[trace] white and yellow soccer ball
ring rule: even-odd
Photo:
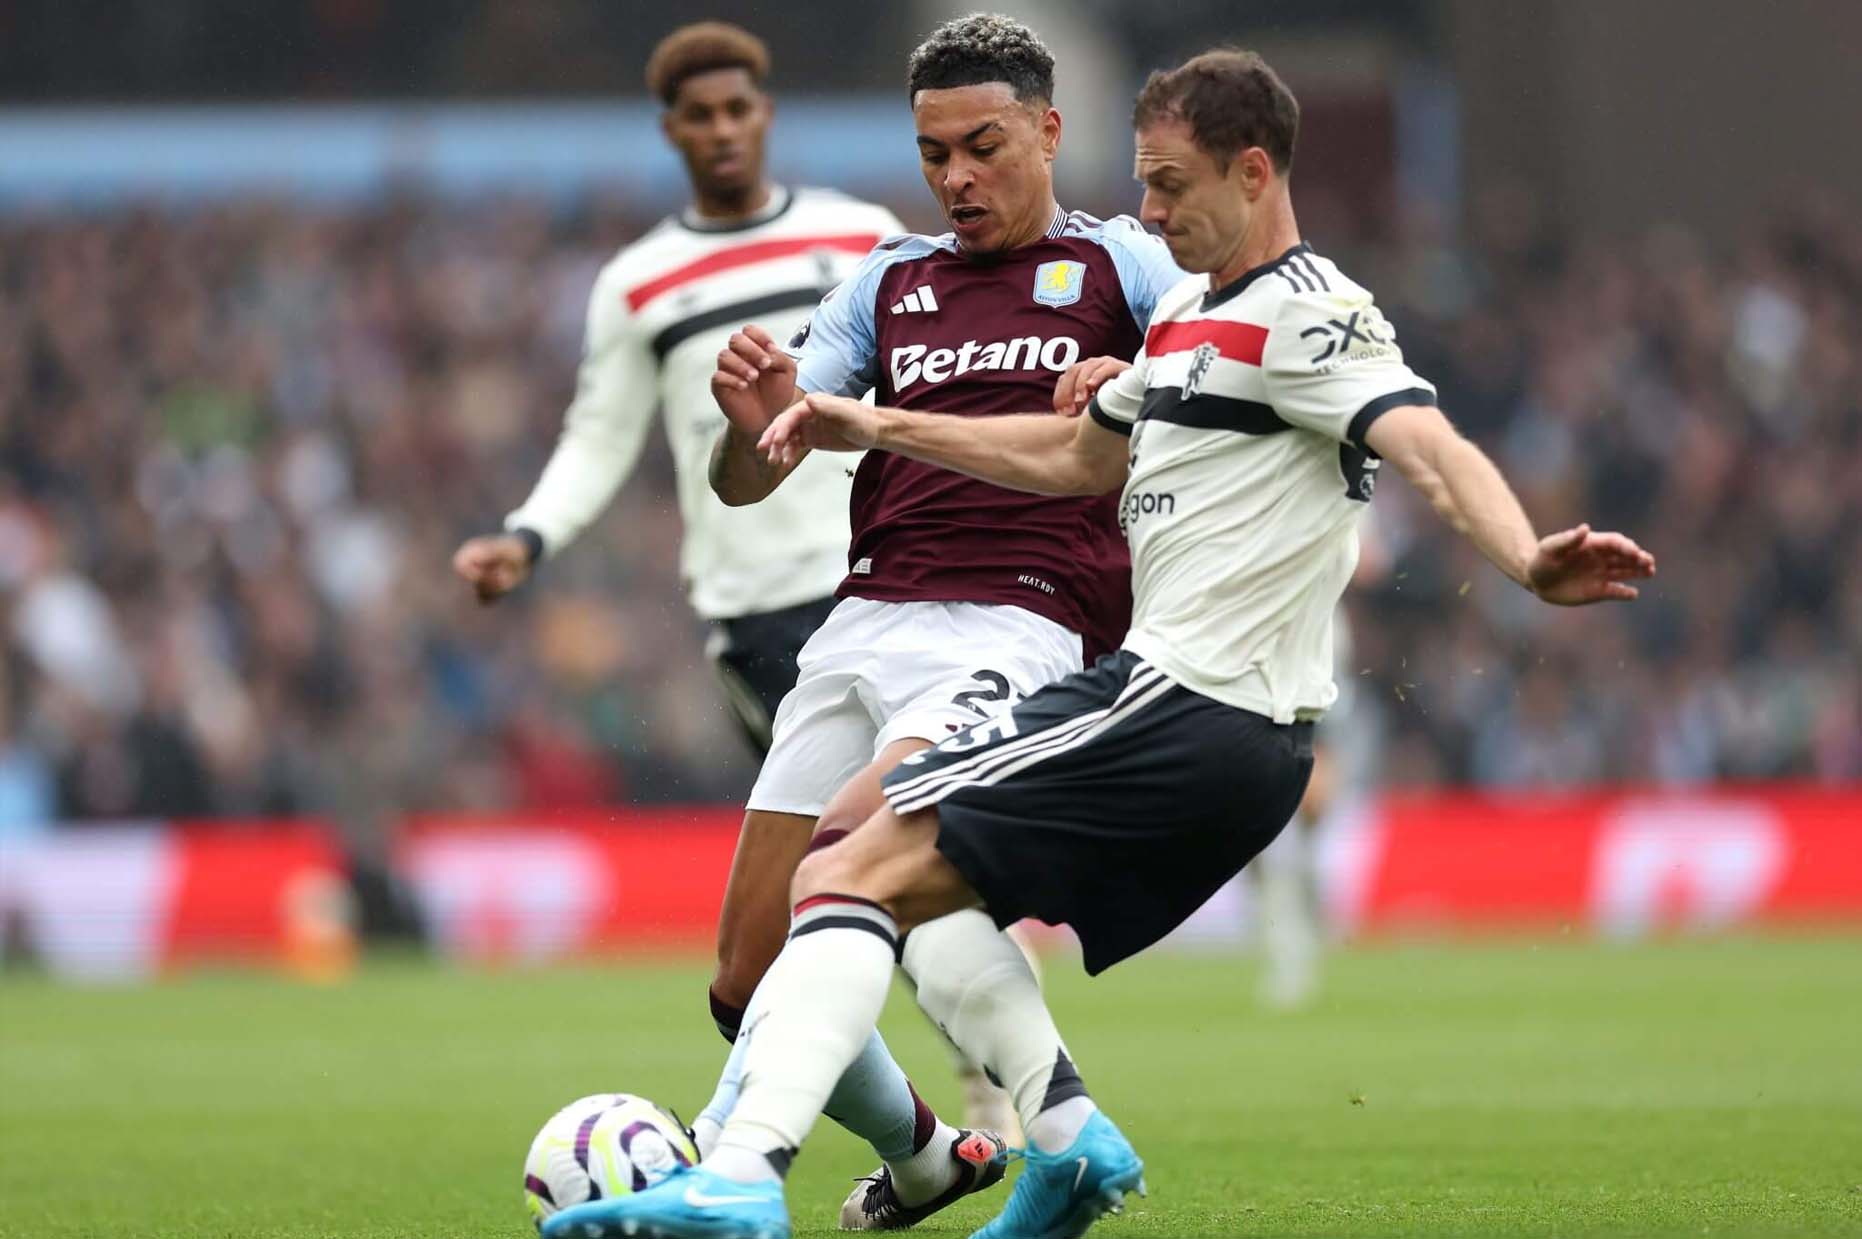
[[[651,1187],[679,1167],[696,1164],[700,1157],[687,1130],[675,1115],[644,1098],[622,1092],[583,1097],[562,1108],[545,1123],[531,1144],[525,1165],[524,1182],[525,1204],[537,1227],[558,1210],[593,1200],[608,1199]]]

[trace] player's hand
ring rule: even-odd
[[[777,416],[760,438],[758,448],[774,464],[792,468],[808,450],[858,451],[873,447],[878,440],[879,416],[875,407],[859,400],[822,393],[811,393]]]
[[[1610,600],[1634,600],[1639,590],[1627,582],[1654,577],[1656,570],[1655,558],[1626,536],[1615,532],[1595,532],[1587,524],[1543,537],[1526,570],[1532,589],[1540,598],[1558,605],[1575,606]]]
[[[460,546],[453,559],[454,570],[473,587],[481,604],[490,604],[519,586],[528,577],[531,567],[528,550],[523,540],[514,535],[498,534],[471,538]]]
[[[759,438],[775,417],[795,401],[796,364],[763,328],[750,324],[731,336],[727,347],[718,354],[717,367],[711,379],[711,390],[718,405],[734,428],[748,439]]]
[[[1056,385],[1052,404],[1056,413],[1071,417],[1081,414],[1102,385],[1130,367],[1130,362],[1107,356],[1092,358],[1076,363],[1063,373]]]

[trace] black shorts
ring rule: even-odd
[[[785,609],[712,622],[712,635],[707,651],[726,693],[727,700],[745,735],[759,755],[766,754],[771,744],[773,721],[779,703],[797,681],[799,651],[837,605],[838,599],[831,596]]]
[[[1072,926],[1081,940],[1087,972],[1096,973],[1154,944],[1191,915],[1271,841],[1294,815],[1312,768],[1311,724],[1281,724],[1190,691],[1126,650],[1026,697],[1008,713],[910,757],[884,778],[885,796],[899,814],[936,807],[939,849],[973,886],[998,925],[1029,917]]]

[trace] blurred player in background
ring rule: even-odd
[[[724,421],[707,387],[717,353],[740,323],[755,318],[789,332],[881,237],[903,230],[888,210],[832,191],[777,185],[767,175],[765,151],[774,106],[764,87],[770,57],[761,39],[733,25],[704,21],[675,30],[654,49],[646,69],[647,88],[664,103],[663,132],[686,166],[693,202],[620,251],[602,268],[590,296],[584,359],[559,443],[527,501],[505,519],[505,532],[471,539],[457,550],[453,565],[487,603],[523,584],[541,559],[560,553],[600,514],[635,467],[657,410],[661,409],[674,463],[684,534],[680,565],[692,606],[713,628],[708,650],[735,716],[757,751],[766,751],[776,706],[795,681],[797,652],[834,606],[833,593],[845,572],[851,471],[846,462],[814,461],[756,512],[735,511],[717,502],[706,484],[707,453]]]
[[[1292,822],[1244,871],[1254,886],[1262,962],[1258,994],[1264,1007],[1289,1011],[1307,1004],[1317,995],[1329,930],[1319,859],[1322,835],[1335,816],[1364,801],[1373,786],[1380,747],[1376,712],[1362,700],[1363,692],[1354,658],[1347,608],[1341,604],[1334,619],[1334,676],[1339,695],[1314,731],[1314,764],[1308,784]],[[1363,529],[1361,557],[1351,583],[1361,587],[1382,576],[1386,564],[1368,522]]]
[[[774,467],[756,450],[759,435],[802,391],[877,397],[915,409],[958,410],[974,418],[1054,403],[1056,382],[1088,357],[1135,355],[1158,297],[1183,277],[1164,245],[1128,216],[1104,221],[1059,207],[1052,182],[1062,120],[1052,105],[1054,60],[1032,30],[1000,16],[975,15],[942,25],[911,55],[908,84],[923,174],[952,231],[888,239],[824,302],[786,352],[766,327],[746,327],[719,356],[714,389],[730,423],[713,457],[713,487],[730,504],[768,503],[817,458]],[[774,742],[751,796],[723,919],[758,926],[741,940],[763,948],[722,964],[712,996],[722,1026],[733,1004],[746,1031],[697,1127],[702,1149],[731,1107],[734,1075],[757,1015],[742,1012],[788,931],[788,881],[811,842],[824,847],[866,819],[880,803],[879,779],[902,759],[992,715],[1116,646],[1129,622],[1128,560],[1110,497],[1031,497],[900,456],[877,453],[861,461],[853,493],[853,539],[840,604],[801,654],[799,681],[777,715]],[[1001,1178],[999,1135],[948,1128],[924,1108],[875,1033],[830,1099],[826,1112],[873,1143],[886,1163],[845,1201],[840,1222],[851,1229],[903,1227]],[[988,918],[972,913],[921,930],[921,949],[961,954],[1002,940]]]
[[[1445,519],[1522,589],[1559,606],[1632,598],[1655,562],[1630,539],[1581,525],[1540,539],[1498,469],[1435,408],[1435,389],[1410,369],[1370,294],[1301,240],[1288,189],[1299,114],[1291,93],[1256,54],[1221,49],[1147,81],[1134,117],[1145,210],[1186,268],[1203,273],[1164,294],[1138,361],[1099,388],[1084,418],[998,416],[964,421],[815,393],[776,418],[761,442],[781,462],[804,447],[902,455],[1031,492],[1058,496],[1122,492],[1135,595],[1132,627],[1118,652],[932,749],[913,753],[883,780],[886,808],[800,867],[791,938],[759,989],[742,1096],[711,1156],[640,1193],[569,1209],[544,1224],[545,1239],[639,1234],[735,1239],[786,1239],[791,1230],[781,1181],[832,1088],[869,1039],[901,954],[925,1004],[955,1040],[1011,1085],[1029,1138],[1024,1167],[1006,1207],[976,1239],[1074,1239],[1143,1182],[1144,1162],[1089,1094],[1031,976],[1007,940],[978,938],[965,954],[924,953],[918,936],[981,907],[1002,924],[1027,916],[1073,925],[1093,974],[1149,947],[1187,918],[1282,830],[1301,798],[1311,769],[1311,724],[1334,701],[1331,619],[1357,558],[1357,530],[1378,464],[1387,459]]]

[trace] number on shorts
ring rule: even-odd
[[[1019,726],[1012,711],[1006,710],[992,718],[986,719],[949,738],[936,747],[939,751],[947,753],[960,753],[983,747],[994,742],[1014,739],[1019,733]]]
[[[1015,693],[1007,677],[994,670],[978,670],[971,678],[989,686],[988,688],[964,690],[952,699],[953,703],[985,718],[990,717],[991,711],[981,703],[990,703],[1008,701],[1014,698]]]

